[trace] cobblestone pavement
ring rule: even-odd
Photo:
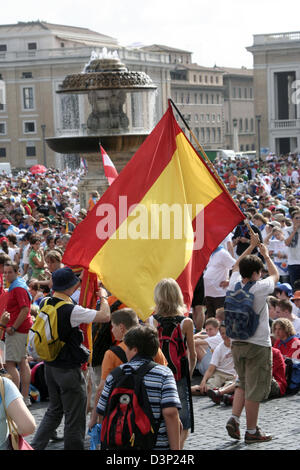
[[[231,415],[231,408],[223,405],[216,405],[207,397],[193,397],[195,421],[195,432],[189,436],[186,442],[184,450],[205,450],[207,451],[218,450],[300,450],[300,392],[296,395],[272,400],[262,403],[260,407],[259,420],[259,424],[264,431],[272,434],[273,438],[270,442],[247,445],[244,442],[245,422],[245,412],[241,417],[241,441],[234,440],[228,436],[225,427],[227,421]],[[30,409],[35,418],[38,426],[47,408],[47,402],[34,403]],[[46,450],[63,450],[63,441],[59,442],[50,442]],[[63,435],[63,422],[58,429],[58,435]],[[89,450],[89,436],[86,436],[85,449]],[[28,442],[32,441],[33,436],[28,436]],[[194,377],[193,383],[200,383]]]

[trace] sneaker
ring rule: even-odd
[[[227,406],[232,406],[233,402],[233,395],[228,394],[224,394],[223,397],[223,403]]]
[[[209,396],[215,404],[220,404],[222,400],[222,396],[217,390],[209,389],[207,391],[207,396]]]
[[[229,435],[231,437],[234,439],[240,439],[240,433],[239,424],[232,416],[228,421],[226,425],[226,428]]]
[[[245,436],[245,443],[248,444],[262,442],[266,442],[272,440],[272,437],[273,436],[265,434],[257,425],[255,434],[250,434],[250,433],[246,431]]]

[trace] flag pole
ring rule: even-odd
[[[188,129],[191,135],[195,141],[201,152],[204,158],[204,159],[218,181],[221,185],[223,189],[227,192],[231,199],[235,202],[232,198],[231,195],[226,186],[220,177],[211,161],[210,161],[203,148],[197,139],[192,130],[175,104],[172,99],[168,99],[169,103],[171,103],[177,112],[183,122]]]

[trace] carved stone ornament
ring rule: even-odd
[[[123,89],[154,89],[156,88],[151,79],[146,73],[137,71],[130,71],[121,63],[119,59],[97,59],[99,60],[94,60],[88,65],[83,73],[68,75],[64,80],[57,93],[63,93],[88,92],[92,90]]]

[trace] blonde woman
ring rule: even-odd
[[[154,324],[158,329],[161,347],[170,367],[174,374],[182,407],[180,411],[180,417],[183,427],[180,440],[181,449],[183,449],[185,441],[189,433],[189,429],[193,427],[193,416],[192,403],[190,389],[190,380],[197,361],[194,339],[194,328],[193,321],[185,315],[187,311],[181,290],[177,282],[171,278],[167,278],[161,280],[156,286],[154,292],[155,309]],[[172,341],[165,339],[176,336],[179,346],[178,350],[172,347]],[[179,350],[182,346],[181,354]]]

